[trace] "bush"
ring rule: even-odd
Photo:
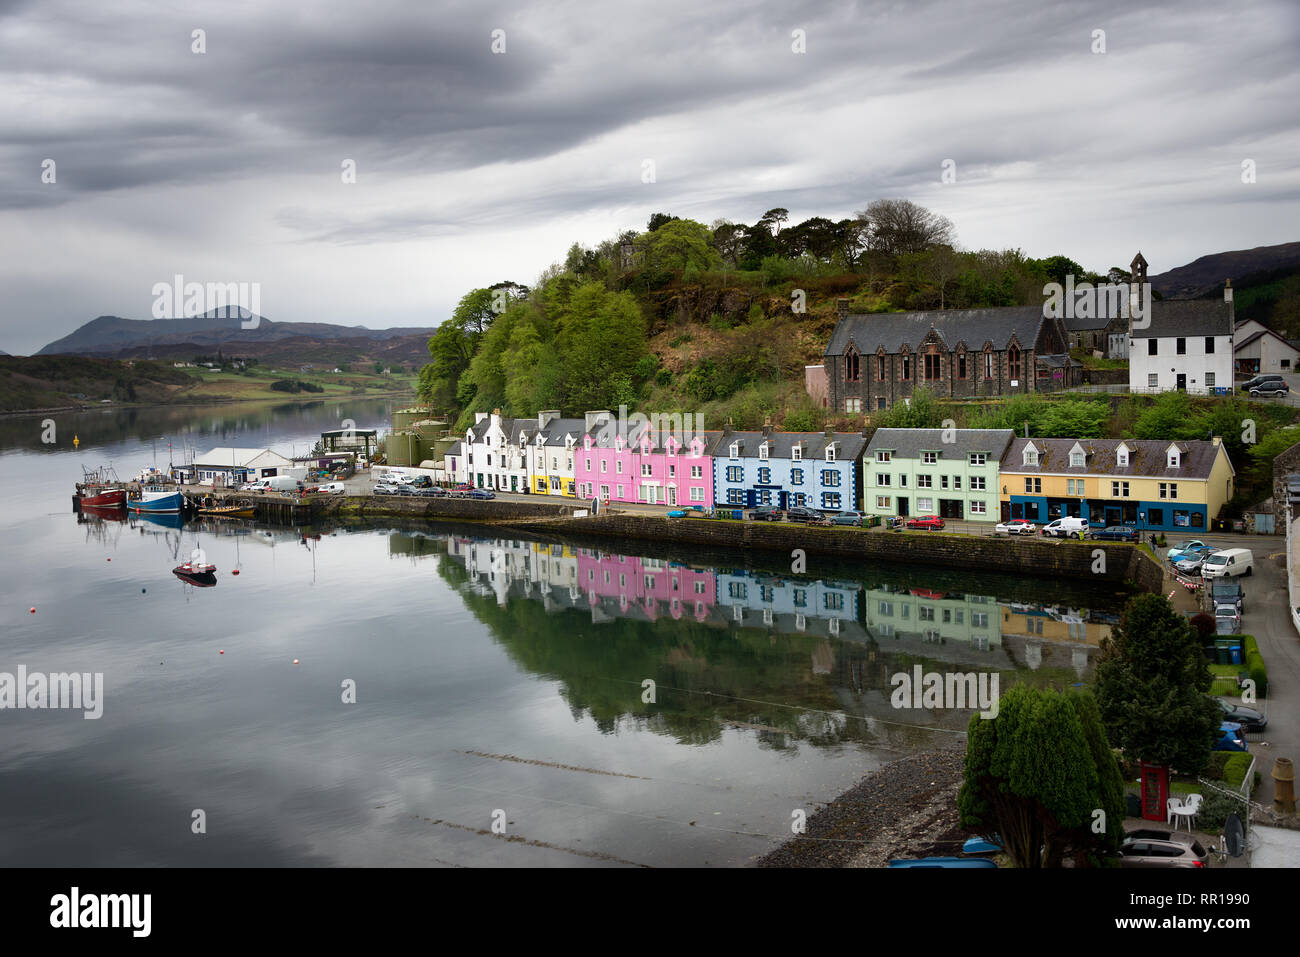
[[[1200,639],[1204,642],[1212,637],[1216,630],[1216,620],[1211,616],[1203,612],[1195,615],[1190,619],[1190,623],[1197,632]]]
[[[1210,791],[1204,798],[1197,816],[1199,829],[1205,830],[1222,828],[1228,816],[1235,813],[1241,815],[1246,807],[1243,803],[1217,791]]]
[[[1233,788],[1240,787],[1252,762],[1252,756],[1246,753],[1229,753],[1228,760],[1224,763],[1223,778],[1228,787]]]
[[[670,370],[666,369],[659,369],[655,377],[655,382],[661,386],[668,386],[672,380],[672,374]]]
[[[1209,762],[1203,772],[1204,777],[1216,780],[1223,780],[1226,766],[1230,758],[1238,756],[1231,752],[1219,751],[1212,751]]]
[[[1255,692],[1258,698],[1262,699],[1267,697],[1268,680],[1266,668],[1263,658],[1258,649],[1254,636],[1242,636],[1245,652],[1245,664],[1249,672],[1249,676],[1255,682]]]

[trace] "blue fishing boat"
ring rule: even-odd
[[[889,868],[954,868],[958,869],[977,868],[997,868],[996,862],[985,858],[935,857],[928,857],[919,859],[895,859],[889,861]]]
[[[126,506],[129,510],[140,513],[180,513],[186,503],[180,491],[161,485],[145,485],[137,497],[127,497]]]

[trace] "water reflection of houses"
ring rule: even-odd
[[[728,621],[738,626],[767,628],[784,633],[802,633],[861,641],[866,638],[859,614],[861,587],[857,583],[828,580],[811,580],[785,577],[769,573],[743,570],[719,569],[716,573],[718,604]]]
[[[1043,668],[1070,668],[1081,677],[1093,662],[1101,643],[1111,632],[1111,624],[1091,618],[1088,612],[1072,608],[1021,603],[1000,603],[999,608],[1005,642],[1009,652],[1020,665],[1033,671]]]
[[[709,619],[716,602],[716,586],[714,572],[660,559],[613,554],[594,549],[577,549],[578,578],[595,622],[622,617],[635,617],[653,621],[664,614],[676,619],[688,616],[702,622]]]
[[[999,607],[994,597],[960,592],[940,592],[927,589],[885,586],[863,589],[864,621],[868,631],[885,652],[902,651],[930,658],[1003,667],[1009,663],[1004,651]]]

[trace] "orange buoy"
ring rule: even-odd
[[[36,613],[36,609],[37,608],[33,607],[29,609],[31,614],[35,614]]]
[[[240,574],[240,573],[239,569],[233,569],[231,573],[232,575],[236,575]]]
[[[111,557],[107,558],[106,559],[107,562],[111,562]]]
[[[219,654],[224,655],[224,650],[222,649],[223,650],[219,650]]]
[[[294,659],[293,662],[294,665],[298,665],[299,664],[299,660],[298,659]]]

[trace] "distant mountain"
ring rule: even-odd
[[[1203,256],[1188,264],[1148,277],[1153,289],[1166,298],[1201,298],[1223,290],[1225,279],[1231,279],[1235,289],[1245,286],[1252,277],[1262,273],[1272,273],[1300,268],[1300,241],[1278,245],[1257,247],[1247,250],[1229,251]]]
[[[183,345],[210,348],[220,346],[227,351],[238,351],[238,344],[267,344],[289,339],[299,339],[305,342],[336,342],[343,340],[369,340],[376,341],[417,336],[427,339],[435,329],[431,327],[403,327],[373,330],[362,326],[343,326],[325,323],[273,322],[263,317],[244,319],[208,315],[187,318],[136,320],[112,316],[101,316],[85,324],[70,334],[43,347],[36,355],[61,355],[114,356],[126,351]],[[251,328],[243,328],[255,319],[257,324]]]

